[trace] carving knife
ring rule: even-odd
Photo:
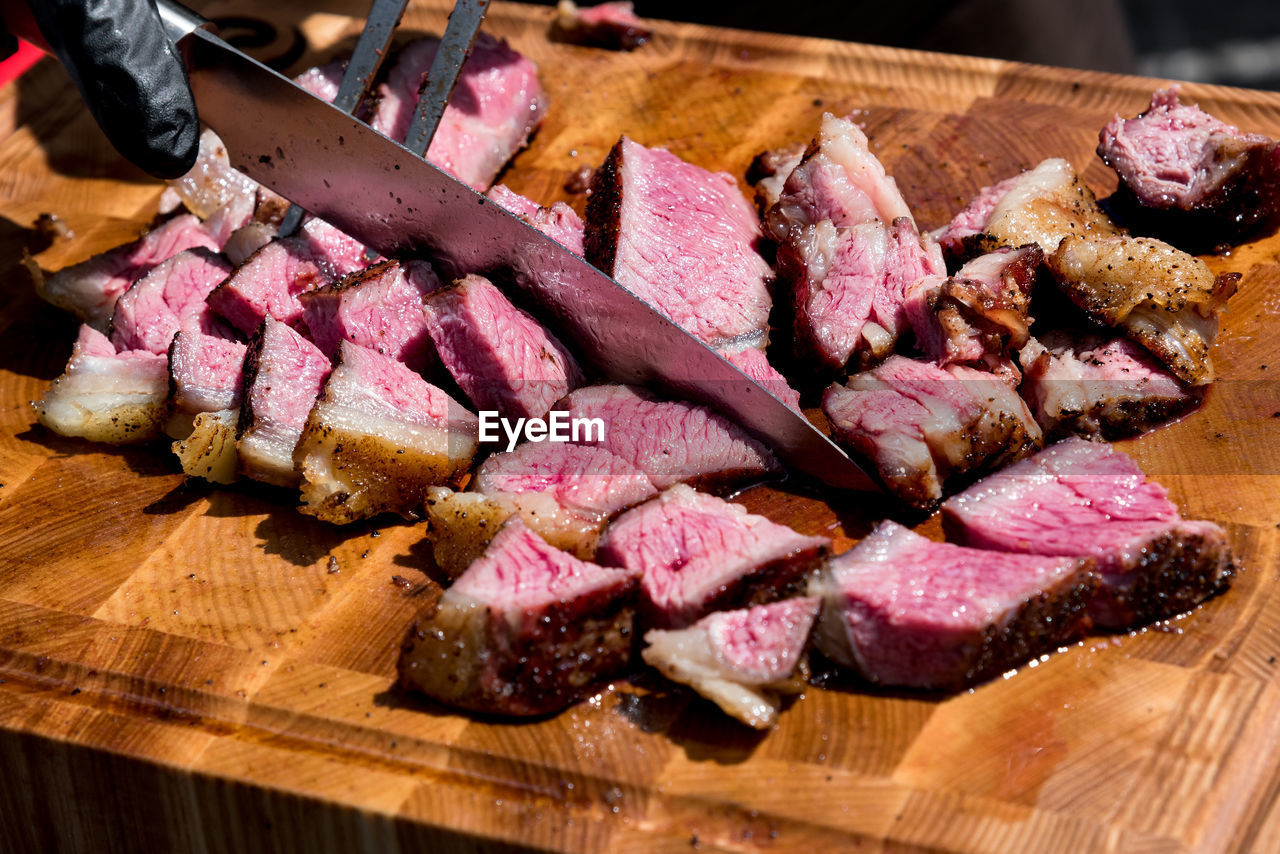
[[[156,2],[168,32],[185,57],[200,118],[220,135],[236,168],[389,257],[423,255],[455,274],[510,269],[517,283],[553,313],[586,358],[614,382],[654,386],[717,409],[768,444],[785,464],[832,486],[856,490],[878,490],[874,481],[822,432],[696,338],[583,259],[417,155],[308,92],[217,38],[198,15],[168,0]]]

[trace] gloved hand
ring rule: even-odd
[[[184,66],[175,48],[167,36],[152,0],[28,0],[30,15],[54,55],[61,60],[105,135],[124,157],[157,177],[174,178],[192,168],[198,152],[199,130],[197,114]]]

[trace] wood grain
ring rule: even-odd
[[[904,851],[1280,851],[1280,598],[1273,593],[1280,561],[1280,237],[1268,237],[1209,263],[1245,274],[1214,353],[1222,378],[1200,412],[1124,446],[1190,515],[1226,524],[1243,569],[1232,591],[1185,617],[1134,635],[1095,637],[957,697],[899,694],[832,682],[791,703],[772,732],[751,733],[655,677],[619,683],[563,715],[521,724],[472,719],[391,691],[397,642],[413,614],[439,592],[423,573],[422,526],[400,523],[336,529],[295,513],[296,495],[247,485],[218,490],[184,481],[162,448],[114,450],[59,438],[36,426],[30,404],[67,359],[75,324],[35,298],[20,260],[24,248],[49,271],[135,236],[152,217],[161,188],[111,152],[56,66],[46,62],[0,94],[0,745],[0,819],[12,850],[248,850],[266,842],[312,850],[472,850],[477,846],[627,851],[846,848]],[[503,178],[518,193],[584,206],[564,185],[578,168],[597,164],[621,132],[740,177],[758,150],[809,138],[824,110],[855,111],[925,228],[941,225],[981,187],[1051,155],[1068,157],[1102,196],[1116,179],[1092,154],[1098,128],[1116,111],[1132,115],[1146,103],[1155,81],[659,22],[652,44],[627,55],[549,43],[549,9],[497,4],[486,26],[538,62],[553,105],[544,127]],[[849,547],[881,514],[875,499],[755,488],[741,498],[751,509]],[[1280,95],[1188,85],[1186,95],[1246,129],[1280,136]],[[310,46],[292,70],[326,59],[360,27],[337,3],[311,14],[285,3],[266,14],[281,24],[300,21]],[[406,30],[439,31],[447,4],[429,1],[409,11]],[[55,212],[76,234],[49,242],[31,228],[39,213]],[[209,15],[248,10],[250,4],[206,3]]]

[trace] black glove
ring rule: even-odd
[[[198,153],[199,133],[198,117],[183,63],[165,32],[153,0],[27,0],[35,23],[76,84],[98,124],[118,151],[129,160],[157,177],[172,178],[185,173],[193,166]]]

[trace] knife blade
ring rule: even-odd
[[[877,490],[875,482],[822,432],[696,338],[589,263],[437,167],[230,46],[206,29],[202,18],[168,0],[157,3],[170,34],[187,59],[191,84],[201,118],[220,135],[236,168],[389,257],[425,256],[454,274],[510,269],[516,282],[556,316],[569,337],[592,363],[615,382],[654,387],[716,408],[769,445],[784,463],[829,485],[850,490]]]

